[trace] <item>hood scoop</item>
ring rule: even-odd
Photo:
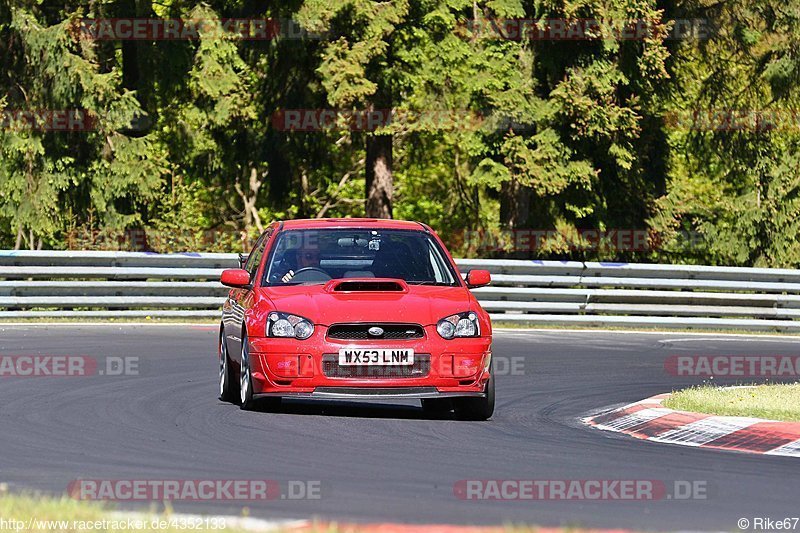
[[[358,292],[373,293],[377,292],[384,293],[403,293],[408,292],[408,286],[405,281],[401,279],[383,278],[347,278],[332,280],[326,284],[325,290],[330,293],[353,293]]]

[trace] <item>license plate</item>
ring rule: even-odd
[[[339,349],[339,365],[346,366],[358,365],[369,366],[375,365],[386,366],[414,365],[414,353],[413,349]]]

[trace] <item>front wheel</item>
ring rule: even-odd
[[[241,346],[241,364],[239,376],[240,378],[240,407],[244,410],[253,410],[255,402],[253,396],[252,377],[250,367],[248,341],[246,332],[242,336]]]
[[[260,400],[256,400],[253,395],[253,388],[251,368],[247,336],[245,332],[242,337],[241,365],[240,374],[240,406],[242,410],[253,410],[257,408],[257,404],[260,409],[275,410],[281,405],[281,398],[268,398]]]
[[[494,376],[491,374],[485,388],[485,396],[481,398],[460,398],[455,400],[455,411],[458,417],[464,420],[470,420],[481,421],[489,419],[493,415],[495,403],[495,393]]]

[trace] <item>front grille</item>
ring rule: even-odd
[[[417,378],[426,377],[430,370],[430,354],[414,354],[414,365],[385,366],[381,365],[370,366],[350,365],[342,366],[338,365],[338,354],[323,354],[322,369],[325,376],[332,378],[362,378],[366,379],[403,378]]]
[[[417,324],[379,323],[359,323],[357,324],[335,324],[331,326],[328,331],[328,338],[344,340],[361,340],[374,339],[379,340],[383,339],[392,340],[416,339],[425,337],[423,327]],[[369,334],[369,329],[373,327],[378,327],[383,330],[383,334],[375,336]]]

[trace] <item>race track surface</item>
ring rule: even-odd
[[[289,501],[280,499],[248,505],[252,515],[267,518],[319,518],[355,521],[392,521],[426,523],[495,524],[510,522],[651,530],[737,530],[738,518],[768,517],[775,519],[800,515],[800,461],[792,458],[748,455],[644,442],[582,426],[577,419],[597,409],[638,400],[703,380],[670,376],[663,367],[669,355],[800,355],[800,341],[793,339],[674,334],[549,331],[497,331],[493,348],[498,364],[496,416],[488,423],[427,418],[415,402],[391,405],[293,401],[284,403],[279,413],[245,412],[217,400],[216,327],[184,326],[44,326],[0,326],[0,356],[40,354],[105,357],[139,357],[138,375],[71,377],[0,377],[0,479],[14,490],[33,489],[62,494],[73,479],[271,479],[321,482],[322,499]],[[699,481],[707,485],[707,499],[641,501],[466,501],[454,496],[454,483],[470,479],[629,480]],[[175,503],[177,511],[240,514],[241,502]],[[122,508],[150,507],[144,502],[120,504]]]

